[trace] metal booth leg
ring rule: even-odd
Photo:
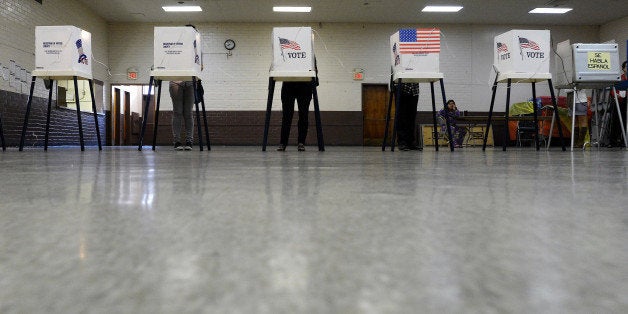
[[[454,140],[453,135],[451,132],[451,127],[448,119],[444,119],[446,120],[446,125],[447,131],[450,141],[450,149],[453,153],[454,149]],[[439,79],[439,80],[441,88],[442,97],[443,101],[443,107],[446,111],[447,109],[447,103],[444,86],[443,79]]]
[[[502,148],[503,151],[506,151],[509,140],[510,142],[509,129],[509,110],[510,104],[511,86],[512,80],[509,78],[507,82],[507,87],[506,106],[504,118],[505,124],[504,134]]]
[[[4,135],[3,131],[3,127],[1,117],[0,115],[0,139],[2,146],[2,150],[5,151],[6,151],[6,147]]]
[[[209,151],[211,150],[209,132],[208,124],[207,120],[206,109],[204,101],[204,93],[202,87],[199,82],[199,88],[197,89],[201,91],[199,96],[200,98],[201,108],[203,116],[205,134],[207,145],[207,150]]]
[[[155,82],[156,84],[157,98],[155,110],[155,117],[153,133],[152,146],[152,150],[155,151],[156,147],[157,134],[159,118],[161,94],[162,88],[162,80],[158,78]]]
[[[393,132],[391,140],[391,151],[394,151],[396,140],[397,126],[399,114],[399,109],[401,93],[401,86],[402,80],[400,77],[397,81],[397,85],[395,93],[395,117],[393,123]]]
[[[439,138],[437,122],[437,114],[436,109],[435,98],[434,81],[430,82],[431,96],[432,106],[433,126],[433,135],[435,143],[435,151],[439,151],[439,147],[438,138]]]
[[[24,142],[27,129],[29,114],[30,116],[30,111],[32,103],[33,93],[35,85],[36,77],[37,76],[33,76],[32,79],[31,84],[27,106],[24,120],[23,125],[22,131],[19,148],[19,151],[23,151]]]
[[[263,139],[263,144],[262,151],[266,151],[267,142],[268,138],[269,126],[270,122],[271,112],[273,97],[275,86],[275,82],[274,80],[271,76],[269,79],[268,91],[267,108],[266,112],[265,123]]]
[[[553,107],[555,115],[555,119],[557,127],[558,127],[559,135],[561,141],[562,151],[566,151],[565,143],[564,142],[564,138],[562,130],[562,126],[560,122],[560,117],[558,113],[558,110],[557,103],[553,86],[551,79],[549,79],[548,82]]]
[[[202,129],[200,117],[199,104],[197,92],[197,79],[196,77],[192,77],[193,86],[194,100],[195,107],[196,113],[196,117],[197,129],[199,141],[199,147],[200,151],[203,151],[203,145],[204,147],[203,140]]]
[[[93,84],[93,80],[89,78],[88,83],[89,81],[90,92],[92,100],[92,107],[94,118],[94,122],[96,130],[97,139],[98,143],[99,151],[102,151],[102,147],[98,119],[96,104],[94,94]],[[52,85],[51,88],[52,90]]]
[[[150,76],[148,92],[148,94],[146,98],[146,103],[145,103],[141,132],[140,130],[140,135],[138,149],[138,150],[142,152],[143,140],[145,133],[149,108],[152,89],[152,88],[154,81],[154,76]]]
[[[492,88],[492,93],[491,102],[490,106],[488,119],[484,137],[483,142],[482,150],[485,151],[487,143],[487,141],[492,120],[493,111],[495,100],[497,85],[498,79],[498,75],[496,75]]]
[[[84,143],[83,130],[82,125],[82,121],[80,105],[79,97],[78,88],[77,76],[73,76],[74,85],[75,89],[75,97],[77,109],[77,118],[79,130],[79,137],[81,149],[81,151],[85,151]]]
[[[538,110],[536,104],[536,91],[535,82],[534,81],[530,83],[532,84],[533,114],[534,120],[533,118],[535,129],[535,148],[538,152],[540,149],[539,137],[538,116]]]
[[[51,101],[53,88],[54,84],[54,80],[50,80],[49,90],[47,111],[47,115],[45,132],[44,151],[47,151],[49,140],[50,118],[51,120]],[[92,98],[93,100],[93,95]]]
[[[314,104],[315,118],[316,122],[317,136],[318,147],[319,151],[325,151],[324,144],[321,119],[319,105],[316,83],[314,78],[312,81],[312,89]]]

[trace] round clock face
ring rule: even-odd
[[[234,49],[236,45],[234,40],[230,39],[228,39],[224,42],[224,46],[227,50],[231,50]]]

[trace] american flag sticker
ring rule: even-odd
[[[297,42],[293,41],[283,38],[279,37],[279,42],[282,50],[284,49],[301,50],[301,48],[299,44]]]
[[[522,49],[525,48],[531,49],[534,50],[540,50],[540,48],[537,44],[537,43],[533,41],[523,37],[519,37],[519,44]]]
[[[508,48],[506,44],[499,42],[496,43],[497,47],[497,51],[500,52],[504,52],[504,53],[508,52]]]
[[[399,54],[421,54],[440,53],[440,30],[437,28],[425,28],[423,29],[403,29],[399,30],[399,37],[400,41],[399,46]]]

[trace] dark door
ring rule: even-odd
[[[363,145],[368,146],[379,146],[382,144],[385,130],[386,114],[389,98],[388,84],[363,84],[362,89],[363,133]],[[389,133],[388,140],[390,140],[392,133],[392,127],[394,115],[394,106],[391,115],[391,119],[389,127]]]

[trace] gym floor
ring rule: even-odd
[[[2,199],[0,205],[0,313],[627,313],[628,305],[628,154],[622,149],[610,149],[563,152],[559,148],[537,151],[529,147],[507,149],[462,148],[452,153],[448,149],[385,153],[376,147],[327,147],[324,153],[311,146],[303,153],[290,146],[286,152],[262,151],[260,147],[212,147],[212,151],[174,151],[169,147],[157,147],[157,151],[107,147],[101,152],[92,146],[82,153],[78,147],[31,148],[19,153],[15,148],[0,153]]]

